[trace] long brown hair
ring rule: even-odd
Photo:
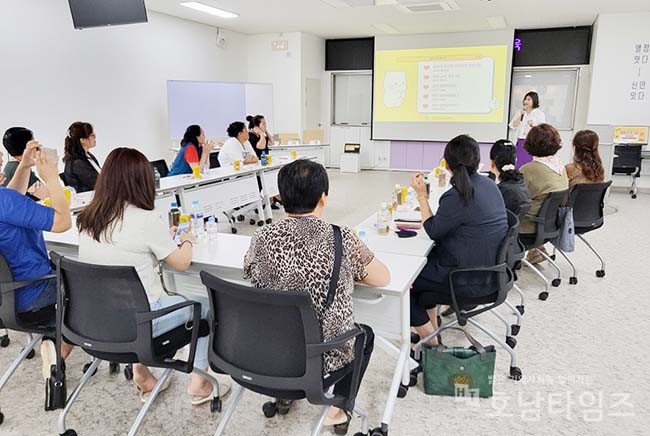
[[[126,148],[116,148],[108,156],[100,174],[97,179],[93,201],[77,216],[77,225],[79,232],[86,232],[94,239],[99,242],[102,237],[109,242],[111,234],[116,224],[123,219],[125,208],[129,205],[146,210],[153,210],[155,203],[155,183],[153,169],[146,157],[140,152],[134,149]]]
[[[88,139],[94,132],[93,126],[89,123],[85,122],[75,122],[70,125],[65,139],[64,154],[63,161],[66,162],[72,160],[86,157],[86,153],[81,143],[81,139]]]
[[[574,162],[581,170],[585,178],[592,182],[602,181],[604,178],[604,168],[598,150],[599,142],[599,138],[596,132],[589,130],[581,130],[575,134],[573,139],[574,153]]]

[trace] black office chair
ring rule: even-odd
[[[67,342],[80,347],[93,357],[92,364],[70,396],[58,419],[58,430],[61,436],[76,436],[76,431],[66,428],[65,419],[76,399],[102,360],[127,364],[140,363],[146,366],[165,369],[129,431],[128,436],[134,436],[161,389],[174,370],[186,373],[196,372],[212,382],[215,395],[211,407],[212,412],[220,410],[219,386],[217,380],[193,366],[198,337],[209,335],[209,324],[200,319],[200,303],[188,301],[152,312],[144,289],[135,267],[94,265],[74,261],[52,252],[51,257],[56,264],[59,289],[58,305],[60,309],[57,321],[57,339],[64,337]],[[158,337],[152,337],[152,321],[165,315],[186,307],[193,307],[193,320],[191,326],[182,325]],[[173,359],[176,352],[189,344],[190,348],[187,361]]]
[[[167,177],[169,173],[169,169],[167,164],[165,160],[163,159],[159,159],[161,160],[150,161],[151,165],[156,169],[157,169],[161,177],[161,178],[166,177]]]
[[[368,435],[367,415],[355,403],[360,374],[365,336],[363,329],[355,328],[335,338],[323,343],[322,332],[314,311],[309,292],[287,292],[251,288],[226,281],[202,270],[200,274],[203,283],[208,289],[212,315],[209,355],[210,366],[215,371],[228,374],[235,382],[231,400],[219,424],[215,436],[223,434],[245,390],[276,398],[295,400],[306,398],[309,403],[324,406],[319,419],[313,428],[312,435],[319,435],[328,410],[332,405],[362,416],[362,432],[355,435]],[[340,347],[354,338],[355,359],[347,368],[349,372],[323,379],[323,353]],[[328,394],[329,388],[351,372],[353,377],[352,390],[348,398]]]
[[[218,161],[219,152],[211,152],[209,158],[210,169],[217,168],[221,167],[220,166],[219,159]]]
[[[27,285],[46,280],[51,280],[55,278],[55,275],[48,275],[41,278],[17,282],[13,280],[13,276],[4,256],[0,255],[0,327],[14,331],[26,333],[29,339],[27,344],[5,372],[0,380],[0,391],[4,388],[21,363],[26,359],[32,359],[35,355],[35,347],[42,339],[45,336],[52,338],[55,336],[55,324],[53,319],[47,319],[39,320],[34,323],[28,323],[23,321],[18,315],[15,309],[15,291]],[[0,411],[0,425],[4,419],[4,415]],[[51,410],[47,403],[46,410]],[[63,393],[63,401],[65,401],[65,393]]]
[[[637,192],[636,179],[640,177],[642,162],[642,145],[622,144],[624,145],[616,145],[614,149],[614,155],[612,175],[623,174],[631,177],[631,184],[629,193],[633,199],[637,198]]]
[[[449,279],[451,298],[451,305],[456,315],[456,319],[448,321],[427,337],[421,339],[414,347],[414,356],[418,361],[421,356],[421,350],[430,340],[446,330],[458,325],[464,329],[468,322],[496,341],[502,348],[510,354],[511,362],[508,376],[514,380],[520,380],[522,376],[521,370],[516,364],[516,354],[509,340],[505,341],[477,321],[474,317],[485,312],[491,312],[505,302],[514,282],[514,275],[508,264],[508,254],[517,240],[519,221],[515,214],[508,213],[508,230],[497,255],[494,265],[479,267],[454,269],[450,272]],[[475,288],[479,285],[467,285],[469,277],[484,277],[483,285],[480,285],[484,297],[465,297],[457,292],[459,291],[465,293],[471,288]],[[422,369],[418,367],[411,372],[410,384],[414,386],[417,382],[417,375]],[[420,303],[426,305],[433,305],[439,303],[433,300],[428,303],[421,298]],[[426,291],[422,294],[426,299]]]
[[[601,269],[596,271],[596,277],[605,277],[605,263],[602,257],[582,235],[602,227],[604,223],[604,210],[606,193],[613,181],[608,182],[591,184],[581,184],[575,185],[571,191],[569,199],[569,204],[573,209],[575,235],[586,244],[589,249],[597,256],[601,263]]]
[[[566,201],[570,190],[566,190],[553,192],[548,194],[536,216],[530,219],[537,224],[536,232],[533,236],[519,234],[519,239],[527,251],[534,250],[541,255],[553,266],[557,273],[555,278],[550,283],[554,287],[559,287],[561,283],[561,270],[552,257],[537,248],[555,238],[560,234],[561,228],[558,219],[558,210]],[[540,270],[533,265],[525,257],[520,261],[526,265],[538,276],[545,282],[545,290],[538,295],[538,298],[543,301],[547,299],[549,295],[549,280]]]

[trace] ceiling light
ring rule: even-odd
[[[240,15],[221,9],[217,8],[198,2],[181,2],[180,5],[199,11],[220,17],[221,18],[236,18]]]
[[[384,33],[391,34],[399,34],[400,32],[399,30],[392,26],[388,24],[382,23],[376,23],[372,25],[372,27]]]

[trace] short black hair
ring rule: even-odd
[[[525,140],[524,148],[532,157],[545,157],[555,155],[561,148],[561,137],[558,131],[552,126],[548,124],[540,124],[540,125],[533,127],[528,134]]]
[[[230,124],[227,129],[227,133],[229,137],[237,137],[239,133],[240,133],[246,129],[246,125],[243,122],[237,121]]]
[[[523,100],[527,99],[525,98],[530,96],[533,102],[533,108],[538,108],[539,106],[539,96],[537,92],[531,91],[525,95]]]
[[[323,194],[328,195],[329,187],[329,182],[327,173],[324,167],[320,164],[307,159],[299,159],[283,167],[280,171],[278,177],[278,185],[284,208],[287,213],[298,214],[303,214],[312,212],[317,206]]]
[[[22,156],[26,148],[27,143],[33,139],[33,132],[25,127],[11,127],[4,133],[3,140],[3,144],[8,153],[13,157],[18,157]]]

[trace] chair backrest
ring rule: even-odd
[[[219,154],[216,152],[212,152],[214,153],[210,153],[209,160],[211,170],[213,168],[218,168],[221,166],[218,159]]]
[[[573,187],[570,193],[569,204],[573,209],[574,225],[575,229],[588,229],[592,230],[601,227],[604,222],[604,202],[606,193],[612,182],[612,181],[602,183],[586,184],[578,184]]]
[[[537,215],[537,245],[554,238],[560,234],[561,228],[558,219],[558,211],[561,206],[566,203],[569,192],[568,188],[567,190],[552,192],[547,195]]]
[[[621,173],[630,174],[631,170],[635,170],[641,168],[642,154],[642,145],[631,145],[615,145],[614,152],[615,156],[613,162],[613,170],[612,174]]]
[[[19,323],[17,319],[15,308],[15,293],[8,290],[9,289],[14,280],[9,266],[4,256],[0,253],[0,326],[6,328],[13,329],[19,329]]]
[[[136,352],[125,345],[135,342],[138,336],[137,312],[148,312],[150,308],[145,291],[135,268],[131,266],[108,266],[83,263],[61,256],[53,252],[51,257],[57,266],[57,276],[62,294],[59,300],[63,307],[62,334],[76,345],[85,346],[95,351],[110,353]],[[144,328],[148,328],[148,338],[151,339],[151,328],[150,323]]]
[[[507,251],[506,263],[510,269],[513,269],[516,263],[525,257],[525,250],[518,242],[518,231],[520,222],[519,217],[512,212],[507,209],[508,221],[508,226],[509,230],[514,228],[516,229],[516,233],[513,241],[510,245]]]
[[[167,177],[169,172],[169,169],[167,163],[164,159],[159,159],[161,160],[156,160],[150,162],[153,167],[157,169],[161,177]]]
[[[237,381],[254,385],[261,388],[279,390],[297,390],[306,392],[306,398],[322,396],[322,381],[323,369],[322,356],[307,358],[307,345],[322,343],[322,333],[314,311],[309,293],[252,288],[226,281],[202,270],[201,279],[208,290],[211,307],[212,327],[208,356],[211,366],[230,375]]]

